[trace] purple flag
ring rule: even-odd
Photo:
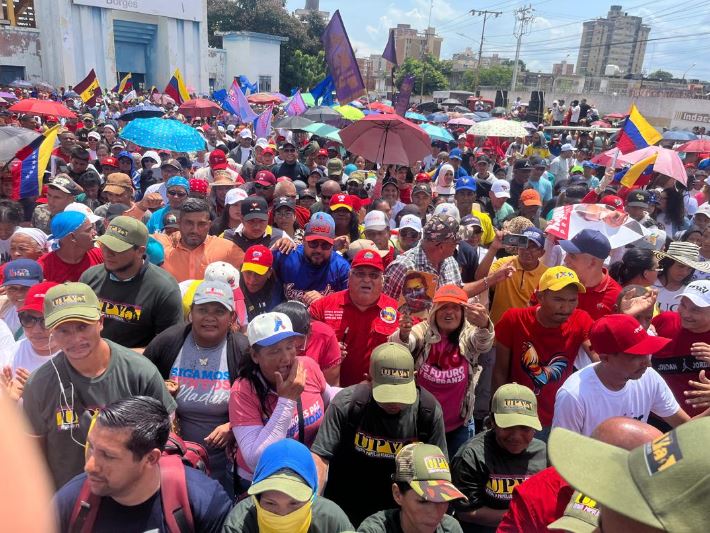
[[[255,134],[257,138],[268,138],[271,131],[271,124],[273,113],[273,105],[271,105],[261,113],[256,120],[254,124],[255,126]]]
[[[394,30],[390,28],[388,40],[385,49],[382,54],[382,57],[388,61],[396,66],[398,65],[395,45]]]
[[[410,98],[413,90],[415,77],[412,75],[406,75],[401,83],[395,106],[395,112],[403,117],[409,106]]]
[[[228,91],[226,101],[235,112],[234,114],[240,117],[241,121],[244,123],[251,123],[258,117],[251,108],[244,94],[236,81],[233,81],[232,85]]]
[[[300,115],[306,111],[307,106],[301,95],[300,88],[284,108],[285,112],[290,116],[295,116]]]
[[[324,45],[326,59],[330,73],[335,83],[337,98],[343,105],[355,100],[367,92],[353,51],[346,32],[340,13],[336,9],[321,38]]]

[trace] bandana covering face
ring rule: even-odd
[[[313,500],[308,501],[300,508],[287,515],[277,515],[266,510],[261,507],[257,498],[253,495],[253,499],[257,512],[257,521],[260,533],[307,533],[311,523],[312,517],[312,504]]]

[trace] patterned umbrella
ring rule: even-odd
[[[145,148],[162,149],[178,152],[191,152],[205,149],[205,140],[197,130],[176,120],[158,118],[135,119],[122,130],[120,137]]]
[[[468,118],[462,117],[461,118],[457,118],[451,119],[448,123],[449,125],[460,126],[471,126],[475,123],[474,120]]]
[[[128,122],[138,118],[146,118],[161,117],[165,114],[165,110],[149,103],[144,103],[128,108],[123,114],[118,117],[118,120]]]
[[[527,131],[520,122],[502,119],[492,119],[474,124],[466,133],[483,137],[503,137],[507,138],[520,137],[524,137],[528,135]]]

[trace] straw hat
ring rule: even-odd
[[[659,251],[654,252],[658,259],[669,258],[679,263],[704,273],[710,273],[710,261],[699,261],[700,257],[699,247],[695,244],[688,242],[675,241],[670,244],[667,252]]]

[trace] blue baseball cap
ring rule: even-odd
[[[595,169],[599,166],[596,164],[591,162],[591,161],[586,160],[582,162],[582,167],[587,168],[591,168]]]
[[[449,153],[449,159],[455,159],[462,160],[462,152],[460,149],[456,148],[452,149]]]
[[[83,213],[76,211],[64,211],[57,214],[52,218],[50,226],[51,232],[49,238],[57,241],[65,237],[79,228],[88,220],[87,216]]]
[[[335,223],[333,218],[331,215],[324,213],[315,213],[305,227],[304,241],[323,240],[332,244],[335,238]]]
[[[455,190],[457,191],[462,190],[467,190],[476,191],[476,182],[474,178],[470,176],[463,176],[457,179]]]
[[[532,226],[525,229],[521,234],[526,237],[531,241],[535,243],[539,247],[544,249],[545,242],[545,237],[543,231],[536,227]]]
[[[3,271],[4,278],[3,286],[16,285],[27,287],[31,287],[43,281],[43,272],[39,263],[30,259],[19,259],[7,262],[4,266]]]
[[[285,493],[299,501],[307,501],[315,498],[318,486],[318,480],[316,466],[309,449],[303,444],[294,439],[286,438],[273,443],[264,450],[257,464],[251,485],[248,490],[248,494],[253,495],[259,494],[268,490],[277,490]]]
[[[176,176],[169,178],[166,184],[166,189],[177,186],[182,187],[188,192],[190,192],[190,188],[189,181],[185,178],[181,176]]]
[[[585,253],[593,256],[599,259],[604,260],[608,257],[611,250],[611,246],[607,237],[598,231],[588,229],[584,229],[576,235],[571,240],[560,240],[559,244],[565,252],[576,254]]]

